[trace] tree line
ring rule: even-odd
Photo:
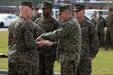
[[[33,2],[33,6],[34,6],[38,5],[42,3],[42,1],[47,1],[45,0],[0,0],[0,6],[19,6],[21,1],[32,1]],[[53,2],[55,1],[53,0],[48,0]]]

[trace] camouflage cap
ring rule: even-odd
[[[76,4],[74,9],[73,12],[77,12],[85,9],[85,5],[77,4]]]
[[[21,4],[19,5],[23,6],[27,6],[31,8],[32,9],[33,9],[32,5],[32,1],[28,1],[30,2],[26,1],[28,2],[24,1],[19,3]]]
[[[43,3],[42,8],[48,8],[52,9],[53,5],[51,1],[46,1],[44,2]]]
[[[59,9],[59,12],[63,12],[65,10],[70,9],[70,6],[68,4],[64,4],[66,5],[62,5]]]

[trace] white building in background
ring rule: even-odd
[[[62,3],[74,4],[78,3],[76,4],[85,4],[87,8],[94,9],[96,8],[97,9],[109,8],[109,6],[113,4],[113,1],[111,0],[106,0],[108,1],[102,0],[55,0],[55,4],[58,5],[60,5],[61,4],[62,6]]]

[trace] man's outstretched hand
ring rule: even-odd
[[[36,45],[39,47],[48,46],[50,46],[54,43],[48,40],[45,40],[41,38],[39,39],[41,40],[37,39],[36,40]]]
[[[42,39],[42,37],[40,36],[37,38],[36,38],[35,42],[41,41]]]

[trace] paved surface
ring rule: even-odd
[[[0,75],[8,75],[8,70],[0,70]]]
[[[8,70],[0,70],[0,75],[8,75]],[[56,71],[54,75],[60,75],[60,73],[56,73]]]
[[[8,31],[8,28],[0,28],[0,32],[4,31]]]

